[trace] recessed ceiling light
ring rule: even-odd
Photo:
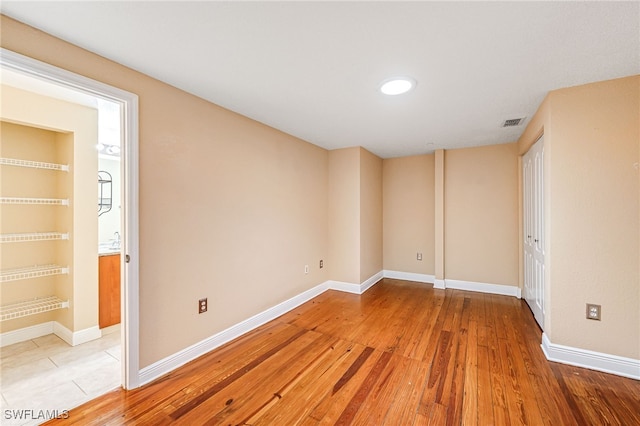
[[[396,77],[389,79],[385,80],[381,85],[380,90],[383,94],[390,95],[397,95],[405,93],[413,89],[417,84],[416,80],[410,77]]]

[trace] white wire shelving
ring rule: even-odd
[[[23,268],[7,269],[0,271],[0,282],[8,282],[55,275],[68,274],[70,268],[52,264],[46,265],[37,265]]]
[[[69,300],[63,300],[56,296],[46,296],[7,304],[0,307],[0,321],[6,321],[55,310],[69,308],[70,304]],[[26,267],[0,270],[0,283],[66,274],[69,274],[69,267],[52,264],[45,264]],[[26,233],[6,233],[0,234],[0,243],[38,242],[43,241],[69,240],[69,233],[57,232],[28,232]],[[4,157],[0,157],[0,166],[9,166],[25,168],[69,172],[70,168],[68,164],[62,164]],[[6,197],[0,197],[0,204],[9,205],[38,205],[69,206],[71,201],[67,198]]]
[[[69,166],[64,164],[50,163],[19,159],[0,157],[0,165],[4,165],[30,168],[51,170],[64,171],[69,172]]]
[[[55,310],[65,308],[69,308],[69,301],[64,301],[55,296],[48,296],[46,297],[33,299],[10,304],[4,306],[0,306],[0,321],[5,321]]]
[[[0,204],[11,204],[18,205],[16,204],[27,205],[58,205],[69,206],[69,199],[45,198],[37,198],[15,197],[0,197]]]
[[[64,240],[69,240],[69,233],[51,232],[36,232],[34,233],[20,233],[4,234],[0,234],[0,243],[32,242],[37,241]]]

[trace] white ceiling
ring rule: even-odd
[[[516,141],[525,126],[506,129],[499,127],[505,119],[524,116],[531,117],[549,90],[640,73],[640,2],[291,2],[135,1],[121,2],[1,2],[2,13],[227,108],[328,149],[359,145],[384,158],[425,153],[441,148],[446,149]],[[409,75],[419,81],[415,91],[391,98],[378,92],[379,83],[393,75]]]

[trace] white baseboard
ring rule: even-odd
[[[33,339],[54,333],[54,321],[50,321],[32,326],[26,327],[12,331],[6,332],[0,334],[0,347],[4,347],[10,345]]]
[[[437,279],[432,275],[402,272],[387,270],[383,270],[384,277],[388,278],[404,280],[427,283],[433,283],[435,289],[444,289],[449,288],[470,291],[512,296],[521,298],[521,291],[520,287],[474,282],[448,279],[442,280]]]
[[[139,374],[140,386],[148,383],[200,356],[280,316],[326,291],[330,287],[327,281],[296,296],[262,312],[250,318],[232,326],[216,334],[178,352],[172,355],[141,369]]]
[[[329,289],[356,294],[362,294],[378,282],[384,277],[429,283],[436,281],[434,288],[445,288],[445,280],[434,280],[433,276],[420,274],[406,273],[395,271],[381,271],[359,284],[331,280],[323,283],[294,297],[233,326],[163,359],[141,369],[139,375],[141,385],[148,383],[200,356],[280,316],[324,292]],[[501,286],[477,283],[472,283],[463,289],[474,291],[474,286],[480,285],[483,291],[499,294],[516,295],[507,292],[504,288],[513,291],[510,286]],[[457,285],[462,285],[460,281],[451,281],[453,289]],[[450,280],[446,280],[446,287],[449,287]],[[435,286],[440,283],[442,287]]]
[[[201,356],[244,334],[284,314],[317,296],[329,289],[337,290],[357,294],[361,294],[383,278],[383,273],[381,271],[360,284],[356,284],[336,281],[327,281],[290,299],[264,311],[248,319],[226,329],[189,347],[140,370],[140,386],[148,383],[200,356]]]
[[[384,278],[383,271],[380,271],[371,277],[360,284],[360,294],[364,293],[365,292],[374,285]]]
[[[499,295],[513,296],[514,297],[521,298],[521,288],[515,286],[504,285],[485,283],[457,280],[445,279],[445,288],[449,288],[469,291],[487,293]]]
[[[385,276],[382,270],[360,284],[350,283],[338,281],[332,281],[334,280],[327,281],[328,289],[336,290],[356,294],[362,294],[378,282]]]
[[[551,343],[547,335],[543,333],[541,346],[547,360],[561,363],[594,370],[634,379],[640,380],[640,360],[629,358],[577,348]]]
[[[74,332],[73,332],[56,321],[51,321],[0,334],[0,347],[2,347],[21,342],[52,334],[56,335],[70,345],[75,346],[102,337],[102,333],[97,326]]]
[[[70,345],[74,346],[91,341],[102,337],[102,333],[97,325],[81,330],[73,332],[58,322],[54,321],[53,329],[53,333]]]
[[[356,294],[361,294],[360,284],[356,284],[352,283],[337,281],[329,280],[331,281],[327,281],[328,289],[336,290],[349,293]]]
[[[384,277],[387,278],[402,280],[433,284],[435,280],[434,275],[421,274],[396,271],[388,270],[384,270],[383,273]]]

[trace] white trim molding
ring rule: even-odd
[[[519,297],[519,288],[510,286],[469,282],[453,280],[436,280],[430,275],[382,270],[360,284],[329,280],[310,289],[294,297],[249,318],[178,352],[141,369],[139,376],[139,385],[148,383],[201,356],[225,344],[286,313],[330,289],[354,294],[361,295],[384,278],[388,278],[425,283],[435,282],[434,287],[439,283],[444,287]]]
[[[369,278],[362,283],[360,285],[360,294],[364,293],[365,292],[374,285],[384,278],[383,271],[380,271]]]
[[[349,283],[347,282],[329,280],[326,282],[327,286],[327,289],[335,290],[355,294],[360,294],[362,293],[360,289],[360,284]]]
[[[640,360],[628,358],[567,346],[552,343],[549,339],[545,332],[543,333],[541,346],[547,360],[608,373],[633,379],[640,380]]]
[[[380,271],[366,280],[360,284],[351,283],[339,281],[332,281],[334,280],[327,281],[328,289],[336,290],[350,293],[355,294],[362,294],[385,277],[383,271]]]
[[[53,333],[55,334],[71,346],[76,346],[102,337],[102,333],[97,325],[95,326],[74,332],[70,330],[55,320],[53,323]]]
[[[327,281],[277,305],[251,317],[203,340],[178,352],[152,364],[140,370],[140,386],[148,383],[200,356],[201,356],[262,325],[286,313],[300,305],[325,292],[330,287]]]
[[[435,279],[434,275],[423,274],[403,272],[397,271],[387,270],[383,271],[384,278],[396,279],[401,280],[418,282],[423,283],[427,283],[434,284]]]
[[[356,284],[336,281],[327,281],[277,305],[251,317],[193,345],[148,366],[140,370],[140,385],[148,383],[168,373],[192,360],[209,352],[223,345],[288,312],[330,289],[357,294],[363,293],[383,278],[383,272],[381,271],[360,284]]]
[[[510,296],[520,299],[521,297],[521,289],[516,286],[504,285],[485,283],[457,280],[447,279],[445,281],[445,288],[448,288],[462,290],[485,293]]]
[[[0,347],[3,347],[29,340],[48,335],[54,333],[54,321],[48,321],[40,324],[2,333],[0,335]]]
[[[98,326],[90,327],[89,328],[73,332],[58,322],[56,321],[49,321],[43,323],[7,332],[0,334],[0,347],[3,347],[44,336],[51,334],[55,334],[68,344],[74,346],[94,340],[102,337],[102,333]]]
[[[433,283],[435,289],[444,289],[448,288],[493,294],[512,296],[521,299],[521,289],[516,286],[501,285],[495,284],[476,282],[447,279],[442,280],[436,279],[434,275],[421,274],[387,270],[383,270],[383,274],[385,278],[404,280],[425,283]]]

